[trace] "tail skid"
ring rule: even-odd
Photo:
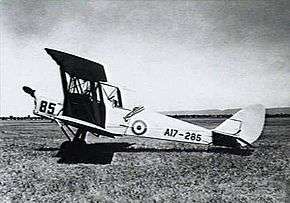
[[[265,108],[261,105],[251,105],[241,110],[225,121],[219,126],[212,130],[213,134],[213,144],[218,145],[235,147],[244,146],[252,146],[251,144],[259,138],[263,129],[265,118]]]

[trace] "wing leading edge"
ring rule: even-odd
[[[45,48],[45,50],[60,67],[62,70],[66,72],[70,75],[81,79],[95,82],[96,81],[100,81],[107,82],[106,74],[105,73],[104,66],[100,64],[74,55],[59,51],[51,49]]]

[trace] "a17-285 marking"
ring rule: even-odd
[[[185,140],[200,141],[201,141],[201,135],[199,134],[193,133],[195,132],[190,132],[188,131],[183,134],[184,133],[178,133],[178,130],[177,129],[173,129],[167,128],[164,133],[164,137],[165,136],[175,137],[176,135],[180,135],[178,136],[184,137]]]

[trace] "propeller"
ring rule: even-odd
[[[27,86],[23,86],[23,88],[22,88],[24,92],[28,94],[34,98],[35,98],[35,90],[34,90],[31,88]]]

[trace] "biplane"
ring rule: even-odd
[[[108,82],[103,65],[77,56],[59,51],[45,48],[46,51],[59,66],[64,97],[62,102],[49,99],[37,95],[35,91],[29,87],[24,86],[23,90],[33,97],[35,106],[33,112],[35,115],[45,117],[54,121],[59,125],[62,131],[67,138],[66,145],[72,145],[77,147],[81,144],[86,144],[86,135],[89,132],[96,136],[106,136],[111,138],[115,138],[121,136],[132,136],[173,141],[214,146],[219,146],[233,148],[253,147],[252,143],[257,140],[261,133],[263,128],[265,117],[265,108],[261,105],[251,105],[241,110],[215,128],[209,129],[157,113],[151,111],[143,106],[128,107],[123,104],[121,90]]]

